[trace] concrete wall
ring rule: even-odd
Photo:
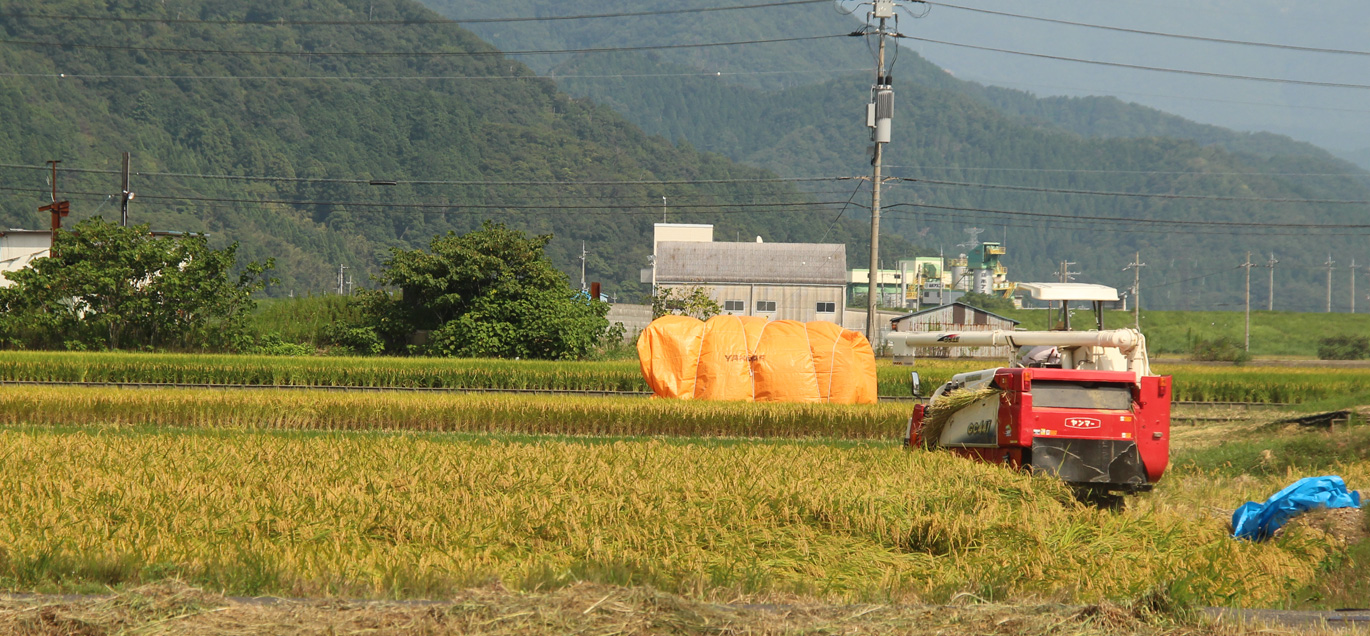
[[[616,323],[622,323],[625,328],[625,339],[635,340],[636,336],[649,325],[652,320],[652,314],[651,307],[646,305],[622,304],[613,304],[606,317],[611,327]]]

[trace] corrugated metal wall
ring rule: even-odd
[[[724,314],[756,316],[764,316],[775,320],[818,321],[828,321],[841,325],[845,290],[844,286],[825,286],[745,284],[715,284],[711,285],[701,285],[719,305],[725,307]],[[775,312],[759,310],[758,303],[775,303]],[[742,302],[742,310],[727,311],[728,301]],[[834,312],[818,312],[819,303],[831,304]],[[658,285],[664,288],[688,288],[694,285]]]
[[[935,310],[901,320],[898,324],[897,330],[901,332],[978,331],[990,331],[994,330],[1013,331],[1016,326],[1013,322],[958,305],[948,305]],[[990,358],[1007,359],[1013,352],[1010,346],[998,347],[932,347],[915,349],[915,357],[940,358]]]

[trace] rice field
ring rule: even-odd
[[[494,389],[540,389],[586,391],[648,391],[635,361],[571,362],[411,358],[278,357],[235,355],[199,355],[150,353],[0,352],[0,381],[125,382],[260,385]],[[1370,368],[1216,366],[1185,364],[1156,364],[1155,371],[1174,376],[1175,399],[1193,401],[1304,403],[1321,401],[1349,395],[1370,393]],[[956,373],[994,366],[994,361],[954,361],[923,359],[913,368],[882,363],[878,368],[879,393],[883,396],[909,397],[909,371],[919,371],[926,392]]]
[[[904,430],[911,409],[907,403],[845,406],[817,404],[737,403],[645,399],[633,397],[592,397],[486,394],[355,393],[312,391],[144,389],[0,386],[0,425],[135,427],[272,430],[391,431],[536,435],[654,436],[895,440]]]
[[[1114,513],[1083,507],[1057,482],[937,453],[909,452],[892,445],[732,444],[661,440],[573,441],[359,433],[303,434],[252,430],[142,430],[97,425],[74,428],[0,426],[0,478],[8,487],[0,505],[0,586],[16,590],[81,590],[175,578],[227,594],[442,599],[465,587],[494,584],[518,590],[548,590],[583,581],[654,588],[708,601],[793,595],[835,602],[947,602],[963,592],[988,601],[1031,598],[1070,603],[1135,598],[1156,590],[1199,604],[1267,606],[1315,579],[1336,547],[1314,531],[1294,532],[1263,545],[1231,540],[1222,511],[1239,498],[1277,490],[1284,475],[1224,484],[1178,480],[1182,489]],[[1361,464],[1342,467],[1348,483],[1365,484],[1370,472]]]

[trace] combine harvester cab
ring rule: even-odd
[[[960,455],[1056,476],[1075,488],[1083,500],[1099,503],[1116,503],[1116,494],[1148,491],[1162,476],[1169,460],[1171,377],[1151,374],[1143,335],[1132,329],[1094,331],[988,331],[891,334],[897,359],[911,360],[913,348],[1010,346],[1014,352],[1012,365],[956,375],[934,392],[927,405],[917,405],[909,422],[906,443],[912,448],[945,449]],[[1115,290],[1098,284],[1020,284],[1042,300],[1092,300],[1102,328],[1102,301],[1117,299]]]

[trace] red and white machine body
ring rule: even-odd
[[[1171,377],[1151,374],[1143,335],[1132,329],[1106,331],[1012,331],[920,333],[893,333],[897,354],[909,355],[914,347],[961,346],[1011,346],[1018,352],[1012,365],[956,375],[933,393],[927,406],[917,405],[909,422],[906,443],[912,448],[940,448],[968,457],[1057,476],[1077,488],[1098,495],[1149,490],[1161,477],[1169,461]],[[949,393],[961,389],[984,393],[950,415],[935,441],[922,438],[925,414]]]

